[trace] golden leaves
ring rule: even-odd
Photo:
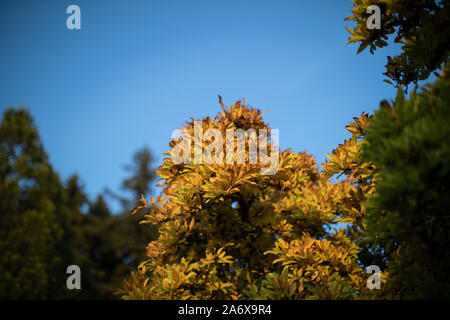
[[[195,223],[195,219],[194,216],[191,220],[190,224],[189,225],[189,231],[192,231],[194,227]]]
[[[350,291],[356,292],[361,281],[361,271],[356,260],[358,248],[344,232],[328,233],[324,227],[337,220],[344,222],[358,222],[364,213],[364,208],[361,204],[369,190],[367,185],[354,183],[362,174],[369,175],[371,168],[360,163],[361,144],[358,136],[364,134],[368,119],[367,115],[363,114],[346,128],[355,135],[334,151],[321,174],[313,156],[288,150],[281,153],[278,174],[271,176],[261,176],[258,164],[235,165],[182,164],[176,165],[168,157],[157,171],[164,189],[163,195],[146,203],[142,197],[142,207],[148,209],[143,222],[157,224],[160,237],[147,245],[146,279],[147,297],[158,299],[235,299],[288,298],[292,299],[326,297],[348,297]],[[239,102],[229,107],[222,105],[222,112],[213,118],[202,118],[202,129],[216,128],[223,132],[228,128],[270,128],[262,121],[261,112]],[[347,174],[351,177],[348,181],[330,184],[329,176],[339,172]],[[193,131],[194,119],[185,124],[185,130]],[[137,281],[134,285],[144,291],[143,282]],[[130,292],[137,292],[132,285],[127,287]]]
[[[367,128],[368,128],[370,124],[370,120],[371,120],[373,116],[369,116],[369,114],[362,112],[359,118],[355,117],[353,118],[354,122],[350,122],[350,124],[346,126],[346,129],[355,137],[359,138],[364,136],[367,132]]]
[[[269,250],[264,254],[272,254],[279,257],[272,262],[275,264],[280,264],[284,267],[281,275],[274,273],[267,280],[265,285],[271,290],[271,294],[277,297],[298,298],[302,295],[313,297],[319,292],[310,288],[328,288],[328,285],[337,281],[341,283],[360,284],[362,280],[362,269],[358,267],[356,261],[357,257],[355,252],[350,253],[343,248],[333,245],[331,241],[324,239],[319,240],[312,238],[308,233],[301,237],[303,238],[290,241],[286,241],[282,239],[278,239],[273,250]],[[324,290],[319,293],[319,298],[327,297],[330,292],[329,290]],[[295,284],[301,286],[300,294],[293,290]],[[309,289],[304,291],[306,285]]]

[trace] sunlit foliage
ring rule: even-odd
[[[147,250],[148,258],[118,292],[125,299],[346,299],[366,292],[366,275],[358,259],[359,248],[356,242],[364,209],[361,203],[365,194],[372,191],[372,183],[366,182],[370,165],[361,165],[359,136],[364,132],[368,117],[365,113],[347,128],[355,135],[332,153],[323,173],[318,172],[318,166],[311,155],[286,150],[281,153],[279,171],[273,176],[260,175],[260,164],[173,164],[171,157],[167,157],[157,171],[164,189],[163,194],[156,199],[151,198],[149,203],[142,197],[142,207],[149,209],[142,222],[159,225],[159,238],[149,243]],[[203,129],[218,128],[225,137],[225,129],[271,128],[263,121],[261,112],[239,101],[230,107],[222,106],[222,111],[215,118],[202,118]],[[351,234],[331,228],[335,222],[354,224]],[[345,181],[332,183],[329,177],[340,172],[349,176]],[[193,137],[194,121],[184,124]],[[171,141],[171,149],[166,155],[170,156],[177,141]]]
[[[406,86],[410,83],[417,83],[417,81],[427,79],[433,71],[440,68],[449,59],[450,37],[450,9],[449,0],[353,0],[354,4],[352,15],[346,19],[357,22],[353,29],[347,28],[351,35],[347,43],[360,43],[358,53],[369,47],[371,54],[377,49],[388,45],[388,37],[395,34],[394,42],[402,44],[402,51],[398,56],[388,58],[385,75],[390,79],[385,81],[391,83],[391,79],[398,86]],[[377,5],[381,12],[381,29],[371,29],[367,27],[367,20],[371,13],[366,10],[370,5]]]

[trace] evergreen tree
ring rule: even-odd
[[[142,196],[151,194],[152,190],[151,184],[156,178],[153,167],[153,157],[148,147],[143,147],[134,153],[132,163],[124,166],[124,169],[130,173],[130,175],[122,181],[122,185],[121,187],[124,192],[131,195],[128,197],[119,195],[107,188],[105,193],[121,203],[124,212],[129,212],[136,204],[136,199],[138,199]]]
[[[107,194],[120,201],[123,207],[123,213],[112,214],[105,199],[101,194],[92,202],[87,201],[89,208],[87,214],[82,215],[82,224],[80,228],[82,236],[81,248],[86,254],[89,262],[88,269],[89,283],[92,287],[92,293],[90,297],[105,299],[113,299],[117,297],[112,294],[120,285],[123,279],[135,268],[145,255],[145,248],[148,242],[154,239],[156,230],[150,226],[138,224],[138,217],[130,215],[129,211],[134,201],[126,197],[119,196],[107,189]],[[152,162],[151,152],[147,148],[143,148],[134,153],[132,165],[124,167],[132,174],[123,181],[123,189],[131,194],[133,198],[139,195],[151,193],[151,184],[155,176],[151,168]],[[80,190],[73,181],[69,180],[68,186],[73,185],[68,191],[73,190],[70,194],[75,195],[75,190]],[[80,195],[75,198],[79,199],[78,209],[85,199]],[[83,298],[88,293],[83,293]]]
[[[152,191],[151,183],[155,180],[156,176],[153,170],[152,165],[153,161],[153,157],[150,151],[147,147],[144,147],[139,150],[133,155],[133,164],[125,166],[125,169],[130,172],[131,172],[131,176],[125,179],[122,183],[122,190],[128,191],[132,193],[133,197],[132,199],[137,199],[143,195],[149,195]]]
[[[80,267],[82,274],[82,290],[77,294],[76,298],[81,299],[102,299],[108,296],[110,292],[105,291],[102,285],[104,272],[102,272],[102,267],[95,258],[96,244],[92,239],[94,237],[102,237],[110,231],[102,225],[107,223],[110,216],[109,210],[101,196],[92,204],[91,204],[76,173],[67,180],[65,188],[68,198],[67,205],[72,217],[73,228],[75,229],[75,236],[74,240],[80,257]]]
[[[66,289],[66,268],[70,265],[78,263],[71,218],[66,206],[66,196],[58,175],[52,169],[31,116],[27,110],[9,108],[4,113],[0,128],[0,249],[0,297],[4,299],[56,299],[69,297],[73,294]]]
[[[149,242],[157,238],[157,229],[154,225],[144,224],[139,224],[143,212],[139,212],[135,215],[129,215],[130,209],[137,205],[138,199],[146,195],[149,196],[152,192],[152,184],[156,178],[153,166],[153,157],[150,150],[146,147],[143,147],[134,153],[132,163],[124,168],[131,174],[122,181],[122,188],[126,193],[130,194],[130,198],[120,198],[123,208],[123,212],[117,216],[117,226],[116,231],[120,238],[119,246],[120,244],[123,254],[123,259],[126,264],[122,264],[120,271],[120,275],[115,283],[117,289],[123,280],[146,256],[146,247]]]

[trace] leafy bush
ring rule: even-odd
[[[367,142],[363,155],[365,161],[374,162],[379,169],[375,174],[377,182],[376,190],[367,203],[367,212],[365,218],[367,229],[367,242],[377,245],[382,245],[389,260],[389,270],[392,276],[392,281],[398,281],[400,296],[408,298],[449,298],[450,278],[448,274],[450,267],[450,193],[449,189],[450,175],[450,83],[448,71],[444,71],[438,81],[424,89],[422,93],[412,92],[408,100],[399,89],[395,103],[382,102],[379,109],[375,112],[366,136]]]
[[[348,235],[343,229],[337,230],[330,228],[336,222],[360,224],[363,209],[360,204],[364,197],[360,195],[361,189],[349,180],[332,184],[329,175],[333,175],[333,165],[341,165],[337,150],[323,173],[319,172],[313,157],[305,153],[296,153],[288,149],[281,153],[278,172],[274,176],[260,175],[261,164],[248,164],[248,152],[245,164],[174,164],[171,157],[164,159],[164,164],[156,171],[164,188],[163,195],[148,202],[142,197],[142,205],[134,209],[149,208],[143,223],[157,224],[160,238],[149,243],[147,250],[148,258],[118,292],[125,299],[294,299],[315,298],[346,299],[367,291],[364,270],[358,262],[358,248],[353,235]],[[263,122],[261,111],[251,108],[240,101],[229,107],[222,105],[223,111],[213,118],[202,118],[203,132],[212,127],[220,130],[225,137],[225,129],[271,129]],[[368,120],[364,114],[348,127],[355,131]],[[194,121],[185,123],[185,129],[194,137]],[[357,137],[345,144],[359,149]],[[178,141],[172,141],[167,156],[171,155]],[[204,149],[209,143],[203,142]]]

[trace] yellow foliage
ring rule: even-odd
[[[373,170],[368,167],[361,168],[359,151],[361,138],[369,116],[363,114],[347,128],[354,135],[332,153],[321,174],[313,157],[304,152],[296,153],[289,149],[280,153],[278,173],[270,176],[260,174],[261,164],[248,164],[248,154],[246,164],[174,164],[170,155],[178,141],[171,141],[168,156],[156,172],[160,177],[163,194],[149,203],[141,201],[148,210],[143,222],[155,224],[159,226],[159,238],[147,245],[148,260],[142,263],[145,268],[134,273],[119,292],[124,299],[312,299],[320,298],[346,299],[364,291],[366,275],[358,263],[358,247],[355,238],[341,230],[330,231],[330,225],[336,222],[359,224],[364,213],[364,208],[361,203],[371,186],[363,181]],[[225,136],[226,129],[271,129],[263,121],[261,112],[240,102],[228,107],[220,102],[223,110],[215,118],[201,118],[203,131],[212,128],[218,129]],[[346,174],[349,179],[332,184],[329,177],[339,173]],[[183,126],[194,137],[194,119]]]

